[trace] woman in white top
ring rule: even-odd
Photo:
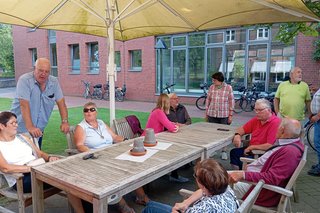
[[[114,133],[110,127],[101,120],[97,118],[97,109],[96,104],[92,102],[89,102],[84,105],[83,113],[85,118],[76,126],[75,131],[74,138],[76,146],[79,152],[83,152],[88,151],[91,149],[96,149],[105,147],[115,143],[121,142],[125,140],[125,138]]]
[[[6,173],[5,176],[9,186],[16,189],[16,182],[14,178],[10,176],[10,173],[21,172],[19,173],[24,173],[23,182],[24,193],[31,193],[31,178],[30,174],[31,168],[30,164],[37,159],[42,158],[45,162],[58,160],[59,158],[52,156],[50,156],[46,153],[40,150],[28,137],[21,135],[17,135],[17,130],[18,126],[16,114],[9,112],[5,111],[0,113],[0,168],[1,172]],[[77,213],[84,213],[81,203],[80,199],[70,194],[68,194],[69,201]],[[45,188],[52,187],[48,185],[44,185]]]
[[[97,108],[96,104],[92,102],[87,102],[84,106],[83,110],[84,118],[75,128],[74,139],[78,152],[84,152],[88,151],[92,149],[96,149],[106,147],[111,145],[114,143],[118,143],[127,139],[122,136],[118,135],[114,133],[110,127],[101,120],[97,118]],[[149,200],[142,187],[135,190],[136,194],[136,203],[139,204],[145,205]],[[122,198],[119,203],[119,209],[121,213],[134,213],[135,211],[127,205],[126,201]]]

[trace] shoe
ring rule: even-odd
[[[173,182],[184,183],[189,182],[189,179],[181,176],[179,174],[178,178],[177,178],[170,176],[169,177],[169,181]]]
[[[228,160],[228,156],[226,152],[224,151],[222,151],[221,154],[221,159],[224,160]]]
[[[320,176],[320,165],[319,164],[311,167],[314,167],[308,171],[308,174],[314,176]]]

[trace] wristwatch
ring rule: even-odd
[[[241,136],[240,133],[235,133],[234,136],[238,135]]]
[[[68,123],[68,119],[62,119],[62,121],[60,122],[64,123]]]

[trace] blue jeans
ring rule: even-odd
[[[317,151],[318,159],[318,164],[320,164],[320,120],[318,120],[318,121],[314,123],[314,144]]]
[[[172,207],[168,205],[153,201],[149,201],[151,202],[148,202],[145,208],[143,209],[142,213],[171,213],[172,211]]]

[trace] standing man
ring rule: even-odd
[[[312,166],[312,167],[308,172],[309,175],[320,176],[320,89],[318,89],[318,90],[314,95],[311,104],[311,109],[312,115],[310,118],[310,122],[314,123],[314,141],[315,147],[317,150],[318,159],[318,163]]]
[[[47,124],[53,109],[56,101],[60,113],[61,121],[60,130],[65,133],[69,132],[68,113],[62,91],[57,78],[50,75],[51,66],[49,60],[45,58],[39,58],[35,64],[35,70],[32,72],[26,73],[21,76],[18,81],[16,91],[16,95],[12,105],[11,111],[17,115],[18,127],[18,133],[29,133],[34,138],[38,138],[39,147],[41,148],[43,132]]]
[[[311,98],[309,88],[306,83],[302,81],[302,70],[298,67],[296,67],[291,70],[290,75],[290,80],[282,82],[279,86],[276,92],[274,100],[274,104],[275,112],[282,117],[288,117],[293,118],[300,121],[304,120],[305,116],[305,107],[307,107],[308,114],[310,114],[310,106]]]
[[[179,99],[176,94],[177,93],[170,93],[168,95],[170,99],[170,110],[168,115],[167,116],[169,120],[173,122],[180,127],[180,126],[189,125],[191,124],[191,119],[185,107],[179,103]]]
[[[190,125],[191,123],[191,119],[185,107],[179,103],[179,99],[176,93],[170,93],[168,95],[170,99],[170,107],[169,114],[167,114],[168,119],[176,125],[180,127],[186,125]],[[182,183],[190,181],[188,180],[190,179],[181,176],[179,175],[177,170],[173,170],[175,171],[172,171],[169,177],[169,180]]]

